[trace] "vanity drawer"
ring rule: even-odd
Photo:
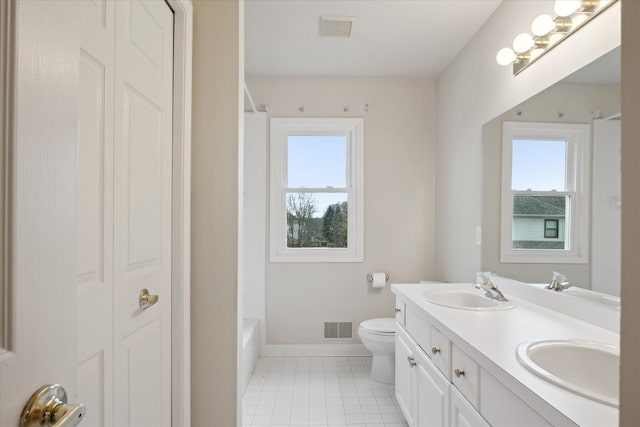
[[[433,362],[449,381],[451,381],[451,342],[439,331],[435,327],[431,327],[430,335],[431,339],[429,348],[424,350],[430,355]]]
[[[405,313],[405,327],[409,333],[417,343],[425,352],[429,353],[430,337],[429,324],[422,318],[417,315],[413,310],[406,308]]]
[[[398,323],[399,324],[406,327],[405,316],[406,305],[399,300],[396,300],[395,311],[395,318]]]
[[[479,408],[478,396],[480,371],[476,362],[455,345],[452,345],[452,353],[451,376],[452,382],[456,387],[467,399],[475,408]]]

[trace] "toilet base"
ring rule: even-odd
[[[371,379],[374,381],[391,385],[395,384],[395,354],[378,354],[373,356],[372,360]]]

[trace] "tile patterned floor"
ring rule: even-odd
[[[393,386],[380,384],[370,380],[371,357],[268,357],[260,359],[243,397],[243,426],[268,426],[272,427],[287,426],[356,426],[379,427],[403,427],[407,426],[395,399]]]

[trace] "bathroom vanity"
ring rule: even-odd
[[[517,358],[518,349],[526,349],[529,342],[540,340],[565,340],[570,343],[594,342],[610,349],[617,349],[619,338],[617,330],[619,311],[543,289],[504,280],[498,285],[509,301],[511,307],[474,307],[473,299],[449,299],[442,303],[424,298],[446,292],[484,296],[483,291],[474,289],[470,283],[462,284],[427,283],[391,285],[396,297],[396,398],[410,426],[613,426],[618,424],[618,410],[615,402],[601,403],[598,393],[589,397],[555,384],[526,368]],[[608,375],[606,371],[601,378],[615,382],[602,389],[596,384],[596,392],[612,393],[617,384],[618,371]],[[575,372],[572,379],[589,378],[590,372]],[[572,366],[573,361],[558,357],[558,361]],[[581,368],[577,359],[575,369]],[[576,359],[582,358],[578,350]]]

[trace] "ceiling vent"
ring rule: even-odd
[[[343,16],[320,16],[320,37],[333,37],[350,38],[355,17]]]

